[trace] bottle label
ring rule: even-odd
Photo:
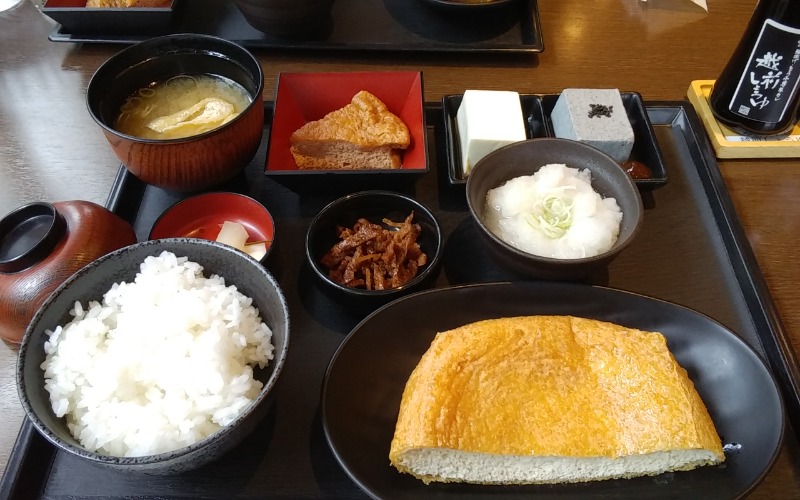
[[[733,113],[759,122],[770,123],[779,122],[790,109],[800,81],[800,30],[779,23],[768,18],[764,23],[741,78],[729,106],[729,110]]]

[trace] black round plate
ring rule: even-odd
[[[324,429],[331,449],[344,470],[365,491],[375,498],[419,498],[423,496],[466,499],[490,496],[552,498],[735,498],[743,495],[759,482],[776,459],[783,437],[784,413],[777,385],[758,354],[731,331],[706,316],[682,306],[618,290],[577,284],[521,282],[474,285],[425,291],[392,302],[367,317],[350,333],[330,362],[323,386],[322,409]],[[497,486],[434,483],[427,486],[410,475],[398,473],[389,463],[388,455],[405,382],[437,332],[483,319],[534,314],[572,315],[613,322],[625,326],[663,333],[674,356],[687,371],[709,411],[724,444],[736,444],[723,465],[636,479],[557,485]]]

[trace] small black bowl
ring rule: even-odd
[[[32,319],[20,346],[17,367],[17,386],[22,406],[36,429],[51,443],[67,454],[92,463],[121,471],[160,475],[174,474],[198,467],[220,457],[250,434],[269,409],[268,399],[277,382],[288,354],[289,328],[288,306],[276,280],[254,259],[224,244],[198,239],[175,238],[148,241],[128,246],[99,258],[75,273],[52,293]],[[235,286],[244,294],[252,299],[263,320],[272,330],[273,358],[264,369],[254,369],[254,377],[264,383],[261,391],[233,422],[197,443],[166,453],[135,457],[117,457],[86,450],[69,432],[66,419],[57,417],[52,409],[41,366],[45,359],[44,343],[50,338],[44,331],[66,323],[72,319],[69,313],[76,301],[100,300],[113,283],[133,280],[146,256],[157,255],[166,250],[198,263],[204,267],[204,275],[217,274],[225,278],[226,284]]]
[[[410,196],[390,191],[362,191],[339,198],[322,209],[312,221],[307,232],[305,247],[307,259],[312,270],[334,297],[347,304],[359,308],[371,308],[386,303],[410,292],[422,288],[433,281],[440,262],[442,243],[442,233],[437,220],[428,208]],[[413,223],[421,225],[421,232],[418,239],[421,249],[427,254],[427,263],[419,269],[416,276],[403,286],[385,290],[369,290],[351,287],[337,283],[328,276],[328,271],[320,262],[323,255],[339,241],[337,227],[353,227],[358,219],[363,218],[375,224],[382,224],[383,219],[387,218],[395,222],[402,222],[413,211],[414,213]]]
[[[606,266],[631,242],[638,231],[643,217],[643,206],[640,194],[633,180],[612,158],[594,147],[573,140],[554,138],[539,138],[513,143],[488,154],[476,164],[468,177],[466,192],[470,213],[480,229],[480,233],[492,254],[500,263],[519,274],[540,279],[570,281],[583,279]],[[592,186],[603,198],[614,197],[623,213],[618,240],[607,252],[591,257],[572,259],[561,259],[538,256],[518,249],[502,240],[488,229],[484,222],[487,192],[513,178],[533,174],[546,164],[564,164],[571,168],[587,169],[591,170]]]

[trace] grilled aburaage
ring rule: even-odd
[[[511,484],[574,482],[658,474],[722,462],[725,458],[717,432],[705,406],[686,372],[670,353],[664,335],[594,320],[565,316],[532,316],[485,320],[438,334],[412,373],[405,388],[389,456],[393,466],[428,483],[432,481]]]

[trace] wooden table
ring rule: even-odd
[[[537,58],[519,58],[440,55],[321,54],[280,51],[259,51],[266,78],[265,99],[272,99],[279,71],[423,70],[426,101],[438,101],[443,95],[463,92],[466,88],[502,89],[533,93],[557,92],[567,87],[611,87],[640,92],[646,100],[682,100],[691,80],[716,78],[733,50],[755,5],[755,0],[711,0],[708,15],[683,0],[651,0],[645,4],[635,0],[539,0],[546,50]],[[46,39],[54,24],[27,1],[14,10],[0,14],[0,216],[28,202],[84,199],[104,204],[119,164],[85,108],[85,90],[92,74],[119,46],[52,43]],[[796,240],[800,230],[800,160],[772,160],[764,161],[721,161],[719,166],[795,350],[800,350],[800,268],[797,262]],[[4,469],[23,417],[14,382],[15,345],[0,345],[0,469]],[[777,463],[751,497],[758,498],[800,497],[800,458],[794,445],[784,449]]]

